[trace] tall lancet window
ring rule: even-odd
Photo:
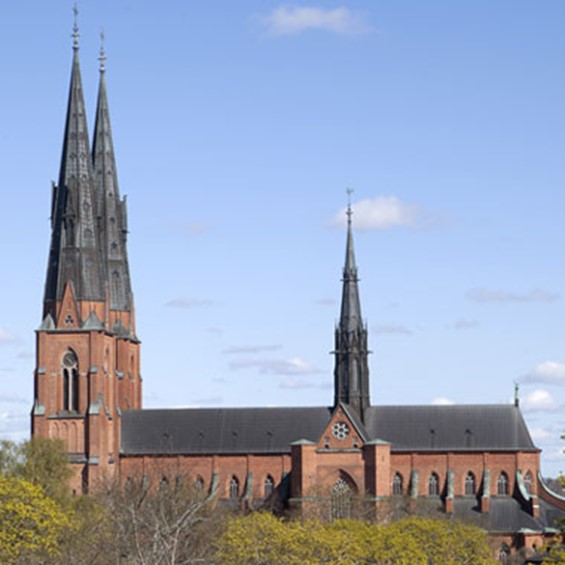
[[[69,411],[79,411],[79,384],[78,361],[76,353],[70,349],[64,354],[62,362],[63,384],[63,409]]]

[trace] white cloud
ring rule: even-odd
[[[203,306],[208,306],[212,305],[212,301],[205,299],[194,299],[188,298],[180,297],[168,301],[165,305],[168,307],[189,309],[191,308]]]
[[[289,389],[293,390],[304,389],[310,389],[314,388],[319,389],[325,389],[331,387],[331,383],[313,383],[303,378],[290,377],[285,379],[279,383],[279,387],[283,389]]]
[[[378,196],[374,198],[361,200],[359,202],[352,204],[353,218],[354,227],[359,230],[382,230],[400,226],[409,227],[416,227],[419,213],[419,206],[406,204],[396,197],[391,195],[389,196]],[[345,207],[334,218],[331,225],[345,225],[347,220]]]
[[[435,397],[431,402],[432,405],[440,406],[444,406],[453,405],[456,403],[454,401],[445,397]]]
[[[223,404],[223,397],[219,396],[211,396],[209,397],[204,397],[195,399],[196,406],[197,405],[213,405],[211,406],[219,405]]]
[[[321,30],[343,35],[357,35],[369,32],[371,28],[364,20],[363,15],[358,12],[354,12],[346,8],[325,9],[313,7],[296,7],[284,6],[275,9],[272,13],[262,19],[269,35],[276,37],[301,33],[310,30]]]
[[[4,327],[0,327],[0,345],[5,344],[15,344],[20,342],[20,338],[10,331]]]
[[[565,385],[565,363],[563,363],[552,361],[546,361],[536,365],[521,381],[528,382],[549,384],[560,385]]]
[[[407,335],[411,335],[414,333],[407,326],[400,324],[380,324],[373,327],[374,333],[381,335],[385,334]]]
[[[257,353],[274,351],[282,349],[282,346],[278,345],[266,345],[262,346],[259,345],[255,346],[238,346],[225,349],[222,353],[228,354]]]
[[[543,441],[552,437],[553,434],[552,434],[547,430],[543,428],[530,428],[529,431],[532,438],[534,442]]]
[[[520,399],[520,406],[524,412],[546,411],[550,411],[558,409],[558,405],[549,392],[543,389],[538,389],[529,393]]]
[[[482,303],[509,303],[532,302],[552,302],[559,299],[560,295],[553,292],[540,289],[533,289],[524,293],[517,293],[509,291],[483,288],[475,288],[468,291],[466,295],[468,299]]]
[[[249,359],[238,361],[234,361],[229,364],[229,368],[234,371],[244,369],[253,368],[257,368],[261,374],[286,375],[294,375],[319,373],[321,371],[300,358],[296,357],[285,360],[281,359],[272,359],[268,360],[260,359]]]

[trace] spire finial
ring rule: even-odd
[[[517,407],[519,407],[519,384],[518,382],[514,382],[514,405]]]
[[[100,46],[99,63],[100,61],[99,70],[102,73],[106,72],[105,71],[105,65],[106,57],[104,45],[105,36],[104,31],[105,30],[101,29],[100,34]]]
[[[73,39],[73,49],[76,51],[79,47],[79,38],[78,17],[79,10],[78,9],[78,4],[75,0],[73,7],[74,19],[73,31],[72,35]]]
[[[351,218],[353,214],[353,213],[351,205],[351,196],[355,190],[349,187],[345,190],[348,196],[348,204],[346,213],[348,218],[348,225],[351,226]]]

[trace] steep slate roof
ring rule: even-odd
[[[122,453],[126,455],[146,454],[263,453],[290,453],[290,443],[302,439],[317,442],[330,418],[333,409],[325,407],[297,407],[293,408],[242,408],[174,409],[125,411],[122,420]],[[392,451],[523,450],[536,450],[518,408],[512,405],[463,405],[459,406],[382,406],[369,408],[365,429],[367,438],[390,441]]]
[[[290,443],[299,439],[318,440],[330,418],[330,409],[322,407],[314,408],[247,408],[175,409],[124,411],[122,421],[122,454],[142,454],[267,453],[283,453],[290,452]]]
[[[415,451],[430,450],[434,451],[503,450],[536,450],[520,411],[516,406],[508,404],[504,405],[398,406],[382,406],[369,408],[366,420],[366,427],[369,436],[390,442],[392,451]]]

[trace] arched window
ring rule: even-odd
[[[395,496],[401,496],[403,493],[403,478],[401,474],[397,472],[394,476],[393,478],[392,485],[392,494]]]
[[[64,354],[62,361],[63,385],[63,409],[69,411],[79,411],[79,386],[78,359],[76,353],[70,349]]]
[[[167,477],[165,476],[163,476],[160,481],[159,486],[159,488],[160,492],[164,493],[169,490],[168,489],[169,485],[169,481]]]
[[[498,478],[497,485],[497,494],[500,495],[507,495],[509,490],[509,485],[508,476],[504,471],[502,472],[501,472]]]
[[[428,482],[428,494],[432,496],[436,496],[439,495],[439,478],[438,476],[435,472],[430,475]]]
[[[333,520],[340,519],[346,519],[351,517],[353,494],[352,490],[348,483],[343,478],[339,477],[333,486],[331,492],[331,517]]]
[[[204,490],[205,486],[204,479],[200,476],[198,476],[194,484],[194,488],[197,493],[202,493]]]
[[[240,498],[239,497],[239,481],[236,476],[232,476],[229,482],[229,498],[234,499]]]
[[[524,485],[526,490],[528,494],[532,494],[532,487],[533,479],[532,475],[530,471],[528,471],[525,476],[524,479]]]
[[[465,495],[475,495],[476,491],[476,482],[475,475],[470,471],[466,474],[465,481]]]
[[[273,476],[267,475],[264,482],[264,497],[266,498],[270,496],[273,493],[274,489],[274,481],[272,477]]]

